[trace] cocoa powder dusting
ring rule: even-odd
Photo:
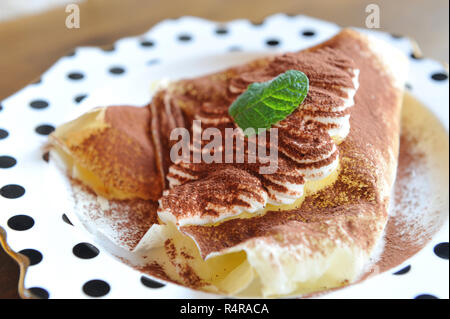
[[[164,267],[158,263],[159,262],[154,261],[142,267],[138,267],[134,266],[127,261],[126,263],[130,265],[130,266],[143,273],[145,273],[160,279],[177,284],[182,284],[169,277],[164,269]]]
[[[160,176],[155,163],[155,150],[149,137],[150,131],[150,111],[144,107],[118,106],[107,107],[105,113],[103,127],[93,131],[79,143],[69,145],[71,155],[79,166],[90,172],[98,181],[99,186],[96,192],[108,198],[115,198],[116,193],[121,193],[123,198],[131,199],[136,198],[157,201],[162,192],[162,186],[159,182]]]
[[[205,285],[206,284],[196,273],[192,268],[192,267],[187,264],[183,264],[185,265],[181,265],[181,268],[179,273],[183,279],[184,284],[190,287],[194,288],[198,288]]]
[[[400,264],[405,260],[417,253],[431,238],[431,234],[425,229],[420,229],[420,225],[414,225],[414,232],[411,228],[411,222],[404,215],[405,208],[417,208],[417,203],[412,199],[405,186],[410,183],[413,176],[413,172],[419,170],[424,169],[426,155],[415,147],[417,140],[405,134],[401,136],[399,159],[394,197],[394,206],[392,216],[388,221],[385,232],[385,244],[383,252],[379,260],[376,264],[379,272],[384,272]]]
[[[175,163],[166,174],[168,179],[176,182],[161,200],[161,210],[166,210],[178,219],[188,219],[192,217],[219,217],[226,210],[231,211],[236,206],[251,209],[251,202],[265,203],[265,197],[279,203],[279,194],[292,194],[292,190],[285,186],[288,181],[297,185],[304,184],[306,179],[303,172],[331,165],[339,155],[335,143],[327,130],[332,129],[339,129],[341,124],[319,122],[317,118],[328,118],[343,119],[350,114],[351,105],[342,108],[350,90],[356,89],[353,81],[357,67],[351,56],[341,50],[325,46],[317,49],[285,54],[263,59],[214,74],[175,82],[166,90],[160,91],[150,105],[151,111],[167,114],[163,111],[168,108],[179,108],[187,119],[202,120],[202,129],[213,127],[221,131],[222,145],[225,145],[226,129],[235,129],[236,125],[228,113],[228,108],[239,95],[252,83],[271,80],[280,74],[292,69],[304,72],[309,78],[310,89],[302,106],[276,125],[278,132],[278,143],[276,147],[268,140],[260,143],[265,144],[265,149],[276,148],[278,155],[278,167],[276,172],[269,177],[259,173],[261,167],[267,165],[262,163],[258,154],[255,163],[250,162],[251,156],[246,152],[243,163],[234,161],[230,164],[226,164],[224,151],[213,151],[222,159],[222,163]],[[248,150],[250,145],[255,143],[251,138],[244,138],[244,150]],[[168,134],[160,129],[157,133],[161,137]],[[212,139],[201,142],[205,144],[210,143]],[[188,127],[192,130],[191,123],[187,120]],[[238,153],[234,144],[234,154]],[[249,188],[247,182],[252,179]]]
[[[360,70],[360,87],[355,96],[355,106],[351,108],[351,130],[344,142],[338,146],[340,161],[340,171],[336,183],[311,196],[306,197],[301,207],[293,210],[268,212],[264,215],[247,219],[232,219],[213,227],[197,226],[182,226],[181,231],[195,239],[199,246],[203,258],[213,252],[218,252],[230,247],[257,239],[265,240],[273,244],[275,237],[277,245],[286,246],[311,246],[312,251],[317,248],[315,238],[327,238],[333,241],[347,241],[355,243],[364,251],[371,251],[383,230],[387,215],[388,192],[395,179],[396,159],[398,152],[400,125],[400,115],[402,92],[393,86],[391,78],[384,72],[378,59],[371,51],[364,40],[350,31],[345,31],[318,47],[310,48],[310,52],[319,49],[330,48],[352,59],[356,68]]]
[[[155,148],[155,157],[161,174],[167,174],[170,163],[166,152],[170,146],[167,137],[168,129],[175,125],[182,126],[197,114],[222,116],[232,100],[252,82],[270,79],[287,68],[298,68],[300,63],[315,85],[306,103],[313,104],[320,103],[330,105],[330,110],[318,111],[341,116],[331,108],[341,105],[342,92],[336,89],[337,85],[352,86],[351,77],[345,70],[355,67],[360,70],[360,88],[355,97],[355,106],[350,110],[351,132],[332,156],[340,156],[340,173],[335,183],[305,199],[300,208],[287,211],[269,211],[265,215],[246,219],[232,219],[215,226],[184,226],[179,229],[196,240],[203,258],[213,252],[223,251],[230,247],[260,239],[281,246],[304,246],[316,251],[320,249],[320,240],[351,241],[367,252],[372,250],[387,220],[384,251],[375,266],[382,272],[396,266],[420,250],[431,237],[426,229],[415,228],[415,232],[409,231],[410,224],[401,212],[405,206],[412,207],[418,204],[406,197],[406,186],[414,176],[413,172],[423,167],[425,155],[414,147],[417,141],[406,133],[399,137],[401,92],[393,87],[389,76],[380,71],[382,66],[363,41],[348,30],[327,42],[298,54],[288,54],[258,61],[214,75],[180,82],[182,84],[173,88],[174,99],[164,109],[164,92],[160,92],[152,103],[159,103],[165,112],[156,115],[159,122],[152,121],[152,132],[144,131],[147,139],[153,135],[153,144],[142,141],[137,144]],[[246,202],[239,202],[233,195],[238,192],[259,201],[259,190],[274,183],[254,174],[255,167],[247,166],[241,170],[231,166],[215,166],[213,170],[202,163],[196,166],[178,166],[179,170],[194,175],[199,181],[182,180],[185,187],[176,187],[161,203],[185,213],[193,209],[216,215],[215,209],[205,208],[205,203],[247,206]],[[156,203],[149,201],[132,200],[128,201],[109,201],[115,208],[100,209],[97,202],[86,209],[93,213],[88,216],[91,220],[104,219],[112,223],[121,237],[120,241],[134,248],[151,224],[157,223]],[[330,152],[332,141],[326,140],[325,127],[309,126],[294,116],[289,124],[280,145],[285,145],[285,154],[280,155],[281,168],[291,169],[288,155],[303,152],[303,158],[314,158]],[[195,288],[206,284],[187,263],[194,257],[183,251],[178,252],[172,239],[166,239],[164,249],[170,261],[169,266],[175,267],[183,282],[179,283],[167,275],[163,264],[153,261],[138,270],[162,279]],[[389,189],[383,187],[393,184],[397,153],[399,157],[394,200],[395,212],[388,220],[387,206]],[[318,146],[309,150],[297,148],[290,142],[297,140]],[[296,136],[293,127],[299,124],[314,133]],[[107,120],[115,125],[123,125],[118,116]],[[126,132],[137,140],[145,137],[140,133]],[[292,181],[292,177],[281,175],[279,180]],[[175,118],[170,118],[171,110],[177,113]],[[82,190],[91,196],[96,195],[86,189]],[[363,279],[373,273],[371,268]],[[329,61],[327,67],[322,64],[323,60]],[[148,109],[155,110],[154,104]]]
[[[167,239],[164,243],[164,245],[165,251],[170,260],[170,261],[174,266],[176,265],[177,251],[172,239]]]
[[[153,224],[158,223],[156,210],[157,212],[158,203],[153,201],[137,199],[129,200],[109,200],[99,197],[87,187],[76,180],[71,179],[71,183],[74,190],[74,200],[80,219],[84,224],[92,227],[94,225],[98,232],[103,232],[112,240],[118,244],[131,250],[134,249],[146,232]]]

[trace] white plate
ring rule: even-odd
[[[62,58],[43,75],[40,82],[31,84],[2,102],[0,110],[0,169],[0,225],[7,230],[9,244],[14,251],[31,250],[25,251],[35,264],[29,268],[24,284],[39,296],[55,298],[85,298],[97,292],[107,298],[198,298],[215,296],[170,284],[155,289],[149,280],[145,286],[141,280],[142,274],[120,262],[98,245],[98,255],[88,259],[78,258],[72,251],[78,243],[95,243],[95,239],[80,227],[74,227],[63,221],[62,216],[68,209],[64,191],[53,180],[50,166],[43,160],[41,147],[46,141],[46,135],[37,134],[36,128],[43,133],[94,106],[115,104],[144,105],[150,100],[149,83],[163,77],[172,79],[203,74],[247,61],[257,56],[289,51],[295,51],[320,43],[338,32],[340,28],[333,24],[303,16],[291,17],[279,14],[269,17],[260,25],[254,25],[245,19],[222,24],[191,17],[163,21],[142,36],[122,39],[116,42],[112,51],[86,47],[76,49],[75,54]],[[358,284],[326,295],[331,298],[412,298],[424,294],[445,298],[449,296],[448,221],[424,249],[399,267]],[[448,79],[441,64],[432,60],[411,58],[411,70],[408,82],[412,94],[427,105],[440,120],[447,131],[449,126],[448,103]],[[369,31],[402,50],[409,56],[413,50],[409,40],[382,33]],[[438,257],[435,252],[438,243],[447,243],[438,247],[447,252],[447,259]],[[392,274],[411,264],[412,270],[402,275]],[[89,95],[82,103],[78,102],[83,95]],[[28,226],[32,226],[22,231],[16,229]],[[101,280],[87,285],[92,280]]]

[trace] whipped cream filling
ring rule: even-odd
[[[197,120],[201,120],[202,123],[209,125],[216,125],[221,124],[232,123],[232,119],[227,117],[209,117],[198,115],[196,117]]]
[[[205,202],[204,206],[195,210],[187,211],[182,209],[172,202],[166,201],[164,196],[160,200],[158,213],[161,220],[173,222],[176,226],[213,224],[243,213],[253,213],[264,212],[268,203],[274,206],[291,205],[305,195],[305,184],[311,181],[319,182],[332,174],[339,167],[339,152],[336,144],[343,142],[350,130],[350,115],[348,111],[354,104],[354,98],[359,86],[359,69],[346,69],[347,73],[351,74],[352,87],[337,87],[342,94],[337,95],[333,92],[325,93],[339,99],[341,103],[330,105],[325,103],[321,105],[307,104],[301,109],[274,126],[280,129],[280,138],[284,140],[284,146],[277,147],[281,155],[286,157],[285,161],[292,163],[273,174],[259,175],[262,185],[254,187],[254,191],[258,193],[259,197],[247,196],[243,193],[236,195],[236,203],[224,203],[219,200],[212,202]],[[179,187],[184,188],[185,184],[196,183],[198,179],[208,179],[208,173],[204,174],[203,168],[194,164],[181,162],[170,166],[166,177],[169,183],[170,192]],[[207,126],[221,125],[233,122],[231,118],[213,109],[211,113],[206,114],[199,112],[194,115],[194,120],[200,120]],[[302,138],[303,130],[313,136],[318,135],[314,138]],[[164,99],[164,103],[172,103],[170,99]],[[216,213],[212,214],[203,213],[208,210]],[[290,122],[289,117],[295,117],[294,122]],[[302,177],[294,182],[292,177]],[[298,128],[296,120],[302,122]],[[315,133],[315,129],[325,133]],[[231,83],[228,90],[233,91]],[[191,144],[191,152],[195,148]]]
[[[170,167],[169,168],[169,173],[166,177],[169,183],[169,187],[172,188],[178,185],[181,185],[183,181],[194,180],[196,179],[196,177],[183,171],[179,169],[177,169],[177,166],[172,166]]]
[[[339,163],[339,158],[337,155],[334,160],[330,163],[321,167],[317,168],[311,167],[312,168],[302,169],[298,169],[299,174],[301,174],[305,177],[306,181],[315,181],[323,179],[327,177],[338,167]]]
[[[348,134],[350,130],[350,117],[349,113],[344,115],[334,116],[317,116],[305,115],[304,119],[310,120],[321,123],[328,126],[328,132],[330,136],[340,141],[344,140]],[[333,108],[332,111],[337,113],[345,111],[354,105],[354,98],[359,87],[359,70],[354,68],[352,80],[354,88],[339,88],[348,97],[342,98],[343,105],[338,107]],[[306,108],[312,111],[320,111],[320,107],[312,106],[306,106]]]
[[[263,201],[254,200],[253,198],[242,195],[239,195],[239,199],[247,203],[247,206],[234,205],[230,207],[211,203],[209,203],[203,208],[206,210],[215,210],[219,215],[217,216],[205,215],[201,216],[197,215],[192,215],[182,219],[177,219],[175,215],[168,209],[158,211],[158,216],[163,223],[171,223],[180,227],[188,225],[204,225],[218,223],[234,216],[237,216],[245,212],[250,213],[255,213],[264,209],[264,205],[267,201],[267,192],[261,192],[260,195],[264,197]],[[160,208],[162,204],[161,199],[159,202]]]

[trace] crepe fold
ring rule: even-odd
[[[123,107],[124,113],[139,114],[131,126],[101,117],[90,118],[82,126],[77,120],[58,129],[52,135],[54,145],[79,166],[83,165],[107,186],[106,190],[84,180],[86,175],[72,175],[99,194],[111,199],[159,199],[159,222],[152,226],[135,249],[163,268],[166,278],[191,287],[235,295],[271,297],[307,293],[338,287],[355,281],[364,271],[376,253],[387,221],[389,201],[396,173],[400,128],[400,114],[404,84],[407,74],[407,60],[402,53],[384,43],[351,30],[343,30],[333,38],[306,51],[262,59],[212,75],[176,82],[157,93],[148,107],[140,110]],[[300,65],[311,79],[323,79],[313,82],[312,97],[321,96],[320,103],[311,103],[301,111],[292,114],[280,128],[295,127],[297,131],[289,131],[289,144],[316,145],[318,162],[314,167],[328,167],[324,163],[337,163],[320,176],[303,169],[314,160],[300,146],[297,150],[290,148],[281,157],[281,171],[273,177],[255,175],[253,168],[230,164],[205,168],[204,162],[193,167],[170,162],[170,129],[180,126],[189,127],[192,120],[202,118],[211,127],[222,129],[233,124],[223,112],[250,82],[267,80],[280,73]],[[227,207],[216,199],[228,198],[230,203],[236,203],[230,190],[244,185],[246,194],[256,194],[253,201],[240,198],[243,209],[227,216]],[[275,185],[304,185],[297,200],[287,206],[275,195],[293,190],[278,189]],[[214,215],[226,214],[227,218],[202,220],[208,215],[207,208],[213,207]],[[194,212],[190,203],[197,200],[215,201],[215,205],[197,205]],[[351,89],[355,90],[351,105],[339,102],[351,95]],[[313,57],[320,67],[314,68],[304,62]],[[252,211],[248,208],[262,198],[267,200]],[[92,164],[98,159],[105,164],[101,170]],[[106,144],[110,146],[110,153],[98,153]],[[137,153],[145,165],[130,155]],[[80,129],[94,125],[95,130]],[[307,138],[298,132],[308,132]],[[302,165],[293,167],[292,161]],[[122,153],[128,154],[124,162]],[[353,80],[357,73],[357,83]]]

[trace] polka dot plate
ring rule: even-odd
[[[40,79],[0,103],[0,224],[6,231],[11,249],[28,257],[30,265],[25,280],[27,291],[40,298],[209,298],[218,296],[192,290],[145,276],[117,260],[105,250],[97,238],[75,223],[65,200],[66,195],[52,177],[53,166],[47,163],[42,147],[55,127],[95,106],[116,104],[145,105],[150,99],[150,83],[163,77],[172,79],[208,73],[264,55],[280,52],[299,50],[321,42],[339,31],[339,27],[333,24],[303,16],[288,16],[280,14],[266,18],[262,24],[254,24],[244,19],[222,24],[191,17],[163,21],[141,36],[121,39],[108,50],[91,47],[78,48],[71,54],[60,59]],[[394,269],[347,288],[325,295],[331,298],[449,298],[449,251],[448,218],[442,228],[420,252]],[[381,38],[405,52],[410,58],[411,68],[407,89],[433,112],[448,132],[449,125],[448,102],[448,74],[440,63],[413,55],[413,47],[408,39],[380,32],[362,30]]]

